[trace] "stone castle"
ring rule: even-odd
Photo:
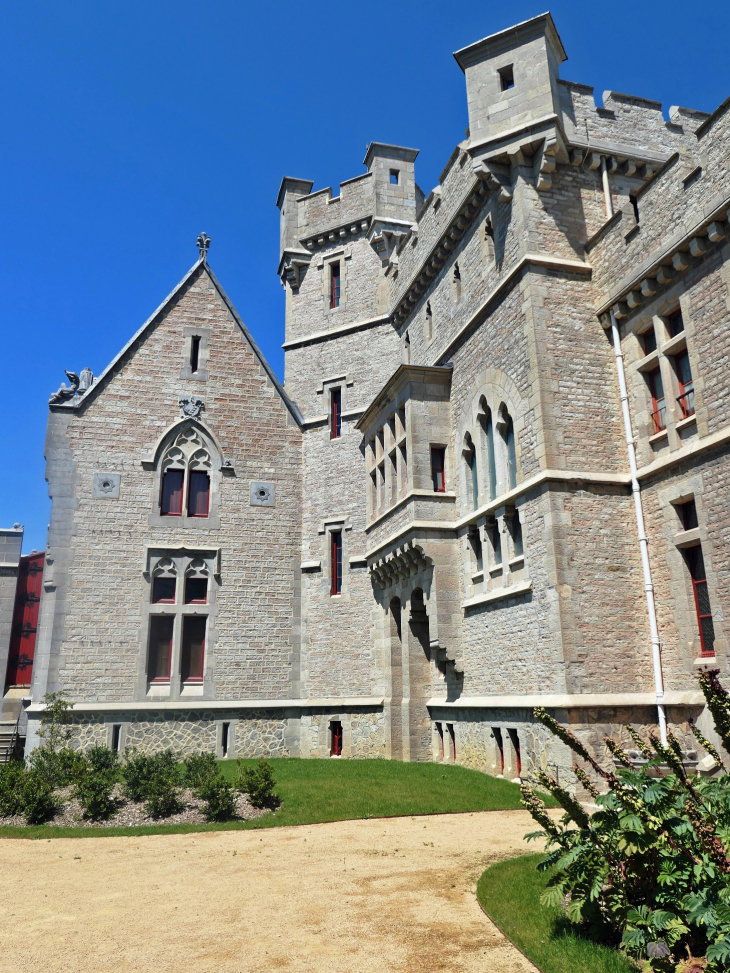
[[[85,371],[52,397],[45,449],[52,506],[30,690],[17,683],[6,688],[6,714],[27,694],[27,751],[35,746],[44,693],[64,689],[73,700],[75,743],[214,751],[220,756],[374,757],[453,761],[494,774],[529,778],[539,766],[570,780],[570,756],[533,720],[533,707],[544,706],[592,747],[607,732],[626,743],[625,725],[672,727],[688,749],[687,719],[709,728],[695,676],[708,665],[728,677],[730,424],[730,98],[711,115],[658,102],[609,91],[597,107],[592,88],[558,77],[566,54],[549,13],[474,43],[454,55],[466,79],[469,127],[427,196],[416,183],[416,149],[372,142],[364,159],[365,172],[341,183],[338,194],[286,176],[280,188],[280,277],[285,290],[285,382],[280,384],[209,266],[205,234],[194,266],[98,378]]]

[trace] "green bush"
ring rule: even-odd
[[[121,770],[125,792],[131,800],[137,802],[146,801],[146,813],[153,818],[167,817],[177,812],[181,806],[179,792],[180,774],[173,751],[167,750],[151,755],[128,749],[125,753],[126,761]]]
[[[82,754],[66,746],[55,750],[46,744],[35,749],[29,757],[29,765],[41,775],[52,789],[66,786],[75,782],[85,770],[85,760]]]
[[[255,808],[274,807],[280,803],[278,795],[274,794],[275,779],[272,765],[266,759],[260,759],[255,767],[251,768],[244,767],[239,759],[238,762],[237,789],[247,794],[250,802]]]
[[[116,782],[115,774],[107,770],[97,770],[90,767],[84,775],[77,781],[74,792],[83,809],[85,816],[93,820],[105,820],[114,812],[115,805],[111,795]]]
[[[118,754],[104,746],[97,745],[84,754],[83,765],[79,763],[77,767],[75,794],[83,809],[85,816],[94,820],[105,820],[115,811],[115,805],[111,795],[118,777]]]
[[[554,871],[541,898],[549,906],[567,904],[567,915],[593,938],[618,943],[628,956],[643,962],[645,971],[679,971],[687,957],[705,957],[707,973],[730,970],[730,777],[715,747],[692,725],[695,738],[720,766],[716,777],[690,778],[685,770],[679,743],[669,732],[667,746],[651,735],[649,746],[629,727],[629,733],[648,763],[636,771],[624,750],[607,738],[605,742],[618,770],[614,772],[603,769],[575,736],[538,708],[534,716],[573,750],[607,786],[607,793],[600,794],[582,767],[574,771],[600,809],[591,817],[555,779],[541,772],[537,777],[566,811],[560,823],[551,820],[544,805],[529,787],[523,787],[523,802],[543,829],[531,837],[546,838],[548,853],[538,868]],[[730,751],[730,698],[719,682],[715,671],[698,677],[724,747]]]
[[[21,813],[23,809],[22,793],[23,781],[25,770],[23,761],[12,760],[7,763],[0,765],[0,817],[9,817]]]
[[[211,821],[225,821],[234,818],[237,810],[234,790],[230,783],[223,778],[219,773],[214,776],[207,778],[199,790],[200,797],[204,799],[205,803],[203,810],[207,819]]]
[[[118,775],[119,765],[119,757],[117,752],[103,745],[97,745],[88,750],[84,755],[86,760],[93,770],[101,772],[109,772],[116,779]]]
[[[218,766],[214,753],[198,753],[187,757],[184,761],[184,778],[185,784],[197,793],[210,780],[215,778],[218,774]]]
[[[23,774],[21,791],[22,799],[22,811],[28,825],[41,824],[51,819],[57,811],[57,803],[53,793],[53,789],[46,778],[37,769],[32,769]]]

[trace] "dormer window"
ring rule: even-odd
[[[509,65],[497,70],[500,78],[501,90],[505,91],[513,88],[515,84],[514,77],[513,65]]]
[[[393,185],[399,185],[399,170],[391,169],[390,172],[390,183]]]

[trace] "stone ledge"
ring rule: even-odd
[[[333,707],[342,709],[381,706],[384,702],[384,697],[356,697],[328,698],[324,697],[307,699],[272,699],[220,700],[208,701],[197,699],[170,701],[154,701],[148,700],[119,702],[75,703],[70,713],[128,713],[158,711],[197,711],[208,710],[213,711],[275,709],[301,709]],[[43,703],[34,703],[26,709],[30,717],[39,715],[46,709]]]
[[[509,599],[531,591],[532,587],[532,580],[526,580],[506,587],[500,588],[472,598],[462,602],[462,609],[466,610],[473,607],[479,606]]]
[[[357,331],[367,329],[388,322],[390,316],[386,314],[371,318],[344,324],[332,329],[317,332],[287,341],[282,344],[283,350],[289,350],[309,344],[324,341]]]
[[[453,709],[516,708],[532,708],[536,707],[557,708],[633,707],[640,706],[653,707],[657,705],[656,695],[652,692],[642,693],[553,694],[538,694],[468,697],[462,697],[452,702],[432,698],[427,701],[427,706]],[[706,703],[702,692],[666,691],[664,695],[664,706],[702,706]]]

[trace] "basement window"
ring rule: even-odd
[[[225,758],[228,756],[230,731],[230,722],[223,722],[221,730],[221,747],[222,757]]]
[[[330,724],[330,730],[331,756],[341,756],[342,752],[342,725],[341,721],[332,721]]]
[[[444,759],[444,741],[443,726],[441,722],[436,722],[435,727],[437,736],[438,760],[443,761]]]
[[[498,70],[499,78],[500,76],[501,90],[504,91],[513,88],[515,84],[514,77],[513,65],[508,65]]]
[[[512,744],[516,763],[517,777],[521,777],[522,772],[521,761],[521,753],[519,737],[516,729],[508,729],[508,733]]]
[[[119,753],[120,748],[120,737],[121,725],[115,724],[112,728],[112,740],[111,747],[112,751]]]

